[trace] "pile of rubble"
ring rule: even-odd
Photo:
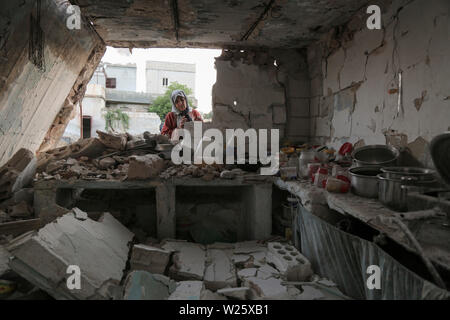
[[[16,228],[16,221],[32,218],[34,214],[33,207],[33,199],[34,191],[32,187],[34,175],[35,175],[37,162],[32,152],[26,149],[19,149],[9,161],[0,168],[0,238],[5,234],[9,234],[15,236],[20,232]]]
[[[191,165],[175,165],[170,161],[173,145],[166,136],[145,132],[141,135],[134,136],[129,134],[114,134],[97,131],[99,137],[81,140],[70,145],[48,151],[38,155],[37,173],[37,180],[68,179],[96,180],[104,179],[111,180],[139,180],[159,177],[163,179],[168,179],[172,177],[194,177],[209,181],[216,178],[231,179],[245,175],[244,171],[232,165],[209,165],[205,164]]]
[[[206,246],[181,240],[166,239],[161,242],[148,238],[145,243],[134,244],[135,236],[107,212],[97,221],[90,219],[86,213],[74,207],[72,211],[45,226],[38,231],[31,231],[9,242],[5,248],[0,248],[0,266],[7,264],[11,270],[3,271],[16,274],[55,299],[114,299],[134,300],[167,299],[171,300],[284,299],[347,299],[333,283],[314,274],[310,263],[293,245],[276,241],[261,242],[251,241],[232,243],[216,243]],[[79,280],[74,280],[74,270],[78,270]],[[21,295],[17,293],[9,298],[16,298]],[[0,280],[2,276],[0,268]]]

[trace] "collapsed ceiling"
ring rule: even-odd
[[[230,46],[259,47],[301,48],[316,40],[331,28],[344,23],[359,9],[367,4],[367,0],[222,0],[79,0],[70,0],[74,4],[79,5],[83,16],[88,18],[107,45],[118,47],[225,47]]]

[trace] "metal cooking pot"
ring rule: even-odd
[[[399,179],[402,177],[415,177],[419,181],[429,181],[435,179],[435,170],[415,167],[384,167],[380,170],[385,173],[386,178]]]
[[[388,178],[386,173],[383,173],[376,176],[379,178],[379,193],[378,197],[381,203],[390,208],[396,211],[403,212],[408,211],[407,194],[407,186],[426,186],[431,185],[437,181],[433,180],[420,181],[415,177],[408,177],[402,176],[400,179]]]
[[[369,198],[378,198],[379,191],[378,180],[377,175],[381,173],[381,167],[371,166],[364,167],[355,167],[350,169],[349,171],[351,182],[351,189],[353,193],[359,196]]]
[[[395,148],[391,146],[385,145],[370,145],[361,147],[353,151],[352,156],[357,166],[395,166],[397,162],[399,155],[399,151]]]

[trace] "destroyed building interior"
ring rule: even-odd
[[[247,300],[450,299],[450,4],[449,0],[319,0],[69,0],[2,1],[0,5],[0,299]],[[163,135],[146,131],[139,134],[98,131],[96,136],[60,146],[61,137],[85,95],[87,85],[108,47],[124,48],[211,48],[223,50],[215,60],[217,78],[212,90],[212,121],[203,123],[201,133],[213,128],[225,133],[229,129],[278,129],[279,141],[276,151],[269,136],[269,154],[280,161],[273,175],[260,174],[266,163],[234,158],[234,163],[173,163],[174,141]],[[69,28],[68,19],[80,13],[80,28]],[[194,137],[197,121],[185,123],[185,128]],[[369,27],[379,13],[379,27]],[[203,151],[212,142],[202,139]],[[245,147],[257,142],[248,139]]]

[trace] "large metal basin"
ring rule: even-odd
[[[352,156],[357,166],[394,166],[397,164],[397,160],[399,156],[399,151],[395,148],[391,146],[385,145],[369,145],[367,146],[361,147],[353,151]]]

